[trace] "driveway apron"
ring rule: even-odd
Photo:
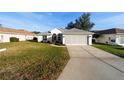
[[[124,59],[121,58],[114,55],[101,50],[93,47],[91,46],[67,46],[70,56],[71,57],[65,68],[59,77],[58,80],[115,80],[124,79]]]

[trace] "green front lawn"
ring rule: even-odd
[[[124,57],[124,47],[119,46],[115,46],[104,44],[92,44],[94,45],[91,45],[95,47],[103,50],[116,55],[122,57]]]
[[[0,44],[0,48],[7,48],[7,51],[0,53],[0,79],[8,79],[6,80],[15,79],[31,79],[29,80],[36,79],[57,79],[60,74],[64,68],[67,63],[69,59],[69,55],[66,47],[57,47],[51,46],[48,44],[44,44],[32,42],[15,42],[11,43],[6,43]]]

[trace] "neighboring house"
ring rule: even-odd
[[[35,34],[32,33],[28,31],[22,29],[18,29],[20,30],[10,28],[0,27],[0,43],[5,42],[10,42],[10,38],[13,37],[15,37],[19,39],[19,41],[21,41],[32,40]]]
[[[52,39],[51,34],[51,33],[46,32],[42,32],[38,34],[36,35],[38,36],[36,36],[38,40],[38,42],[52,42],[51,39],[52,41],[51,37]]]
[[[58,29],[56,28],[50,31],[48,32],[50,33],[42,33],[38,34],[38,41],[40,42],[44,40],[48,40],[47,41],[52,43],[55,42],[59,42],[66,45],[92,45],[92,37],[93,33],[88,31],[81,30],[74,28],[69,30],[67,29]],[[44,37],[46,38],[43,38]]]
[[[101,43],[105,43],[115,45],[119,45],[124,46],[124,29],[114,28],[112,29],[102,30],[96,31],[94,32],[98,35],[100,35],[96,38],[96,42]]]

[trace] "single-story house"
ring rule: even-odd
[[[97,39],[96,37],[96,42],[101,43],[105,43],[115,45],[119,45],[124,46],[124,29],[115,28],[104,30],[94,31],[96,35],[98,35]]]
[[[0,43],[5,42],[10,42],[10,38],[13,37],[15,37],[19,39],[19,41],[24,41],[33,39],[33,38],[35,34],[26,30],[20,29],[14,29],[10,28],[0,27]]]
[[[38,42],[52,42],[51,39],[52,41],[51,37],[52,39],[51,33],[46,32],[42,32],[38,34],[37,33],[37,37],[36,35]]]
[[[69,45],[92,45],[92,36],[94,33],[87,31],[74,28],[70,29],[58,29],[56,28],[50,31],[45,33],[41,33],[37,35],[38,37],[38,41],[40,42],[45,40],[45,41],[53,43],[52,42],[58,41],[56,42],[61,42],[62,44]]]

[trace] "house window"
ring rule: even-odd
[[[61,41],[62,39],[62,34],[58,34],[58,41]]]
[[[120,36],[120,44],[124,44],[124,36]]]
[[[47,40],[47,36],[45,34],[43,37],[43,40],[47,41],[45,40]]]

